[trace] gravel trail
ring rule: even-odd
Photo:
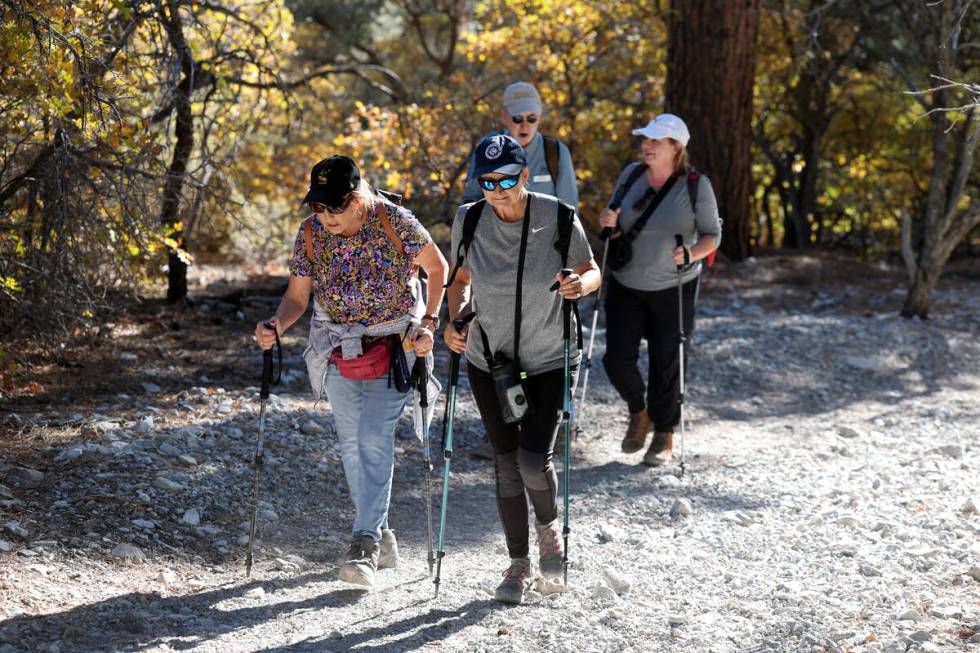
[[[0,653],[90,651],[515,651],[841,652],[980,651],[980,324],[975,283],[951,283],[938,294],[936,317],[926,322],[896,317],[892,275],[870,272],[862,285],[803,285],[809,270],[773,259],[733,266],[706,279],[688,378],[687,471],[650,469],[618,451],[626,414],[601,368],[602,332],[573,454],[569,588],[562,592],[541,582],[523,607],[501,606],[491,595],[508,561],[493,499],[492,466],[467,455],[480,443],[481,426],[465,380],[461,386],[441,594],[436,600],[426,564],[421,454],[405,419],[400,429],[391,516],[403,557],[399,569],[379,571],[377,588],[362,592],[334,580],[352,518],[328,405],[311,406],[299,356],[302,338],[286,339],[287,380],[271,400],[259,546],[251,579],[245,579],[243,562],[258,390],[240,381],[149,374],[141,393],[104,397],[84,413],[57,406],[3,422],[11,437],[33,433],[45,446],[0,449]],[[433,475],[436,518],[442,474],[440,454]],[[260,359],[251,351],[236,364],[251,371]],[[248,327],[245,313],[227,332]]]

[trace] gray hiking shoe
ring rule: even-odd
[[[561,538],[557,519],[547,524],[535,524],[537,532],[537,539],[539,550],[539,569],[542,575],[549,579],[561,576],[563,569],[563,556]]]
[[[504,579],[495,591],[495,599],[501,602],[515,604],[522,603],[526,592],[530,589],[532,582],[531,566],[529,558],[512,559],[509,567],[504,573]]]
[[[383,528],[377,565],[378,569],[398,568],[399,560],[398,545],[393,530],[385,528]]]
[[[373,585],[379,554],[379,544],[369,535],[361,535],[353,539],[349,547],[345,563],[340,567],[339,576],[340,580],[351,584],[369,587]]]

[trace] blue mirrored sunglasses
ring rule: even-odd
[[[484,191],[494,191],[498,186],[503,190],[509,190],[518,184],[520,180],[520,174],[506,177],[496,180],[480,178],[477,180]]]

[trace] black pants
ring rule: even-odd
[[[605,302],[607,337],[607,347],[603,363],[611,382],[627,403],[631,414],[646,409],[657,431],[672,432],[680,420],[678,295],[676,286],[658,291],[643,291],[631,289],[610,278]],[[690,338],[695,325],[694,314],[699,278],[683,284],[684,330],[689,342],[685,347],[685,363],[688,357]],[[646,389],[638,367],[639,347],[642,338],[647,339],[649,354],[648,384]]]
[[[468,363],[467,370],[472,391],[495,456],[495,472],[497,503],[510,557],[517,558],[527,557],[529,551],[528,498],[532,504],[537,522],[542,525],[557,519],[557,475],[552,463],[553,451],[561,420],[563,405],[563,369],[530,376],[524,382],[525,392],[533,409],[532,417],[520,424],[505,424],[502,418],[492,375]]]

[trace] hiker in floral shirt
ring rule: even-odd
[[[304,352],[314,393],[319,400],[326,393],[334,414],[346,477],[356,512],[347,559],[339,571],[340,580],[370,587],[377,569],[398,566],[397,543],[387,524],[394,460],[394,430],[410,393],[399,387],[398,362],[402,358],[410,370],[417,355],[427,357],[431,369],[431,354],[448,264],[423,226],[410,212],[387,201],[362,180],[354,160],[336,155],[318,163],[311,172],[310,189],[304,201],[314,213],[303,222],[294,245],[288,288],[274,316],[256,325],[255,333],[261,349],[271,349],[277,337],[305,313],[312,292],[315,302],[308,346]],[[423,269],[429,279],[424,292],[416,270]]]

